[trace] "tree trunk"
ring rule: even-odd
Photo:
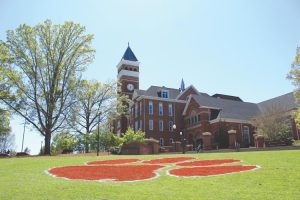
[[[88,141],[85,141],[85,153],[89,153],[89,145]]]
[[[51,143],[51,133],[46,133],[45,138],[45,146],[44,155],[50,155],[51,153],[50,149]]]

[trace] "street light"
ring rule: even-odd
[[[176,130],[176,124],[173,124],[173,130]]]
[[[181,133],[180,131],[180,135],[182,139],[182,153],[185,154],[185,139],[182,131]]]
[[[173,130],[176,130],[176,124],[173,124],[173,128],[172,126]],[[175,153],[177,151],[176,144],[176,139],[175,142]]]

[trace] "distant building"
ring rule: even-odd
[[[140,63],[129,46],[128,46],[121,60],[117,66],[118,72],[118,79],[121,84],[121,88],[120,95],[127,94],[134,104],[130,105],[130,117],[124,116],[117,120],[116,132],[119,134],[124,133],[129,125],[135,130],[141,129],[146,134],[146,138],[153,138],[159,140],[161,146],[166,146],[170,145],[175,141],[180,141],[184,137],[188,144],[192,144],[194,147],[200,144],[205,146],[204,135],[210,134],[210,141],[209,146],[218,145],[217,135],[219,134],[221,125],[225,125],[227,129],[236,131],[236,139],[242,147],[254,146],[254,139],[253,134],[255,129],[250,122],[268,106],[274,103],[278,103],[285,107],[287,111],[290,115],[293,110],[298,109],[292,92],[257,104],[253,103],[245,102],[239,97],[221,94],[215,94],[211,96],[205,93],[199,91],[192,85],[186,88],[183,79],[179,89],[160,86],[151,86],[145,90],[139,89],[139,65]],[[294,138],[299,140],[299,134],[294,121],[291,117],[290,123]],[[175,123],[176,129],[173,128]]]

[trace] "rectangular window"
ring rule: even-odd
[[[149,120],[149,130],[153,130],[153,120]]]
[[[159,120],[159,131],[162,132],[163,132],[163,120]]]
[[[153,115],[153,102],[151,101],[149,101],[149,115]]]
[[[160,138],[160,146],[164,146],[164,139],[162,138]]]
[[[138,121],[136,121],[135,124],[135,131],[137,131],[139,127],[138,126]]]
[[[142,120],[140,120],[140,128],[142,131]]]
[[[163,90],[161,94],[162,98],[169,98],[169,91],[167,90]]]
[[[171,131],[172,133],[173,129],[173,121],[169,121],[169,131]]]
[[[159,116],[163,116],[163,104],[161,103],[159,103]]]
[[[172,145],[174,142],[173,138],[170,138],[170,144]]]
[[[173,105],[171,104],[168,105],[168,110],[169,116],[173,116]]]
[[[139,116],[138,115],[138,103],[136,101],[135,106],[135,117]]]
[[[200,122],[200,113],[198,116],[198,122]]]
[[[139,111],[141,117],[142,115],[142,102],[140,102],[139,105]]]

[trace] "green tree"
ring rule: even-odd
[[[63,131],[59,133],[54,135],[52,145],[52,152],[57,153],[66,153],[73,152],[74,149],[77,143],[77,142],[74,136],[68,131]]]
[[[11,132],[10,123],[10,114],[9,112],[2,109],[0,109],[0,135],[5,135],[10,133]]]
[[[81,138],[83,138],[86,153],[90,152],[89,151],[89,146],[91,143],[91,139],[90,134],[95,130],[97,126],[107,122],[109,114],[116,106],[116,99],[117,95],[116,90],[116,84],[113,82],[104,83],[93,81],[82,80],[79,84],[76,95],[76,103],[72,106],[68,121],[71,128],[81,135]]]
[[[59,131],[65,123],[67,114],[74,103],[74,95],[81,73],[89,63],[93,60],[95,51],[91,48],[91,42],[94,36],[85,34],[85,28],[73,22],[66,22],[61,25],[54,25],[49,19],[43,23],[32,27],[24,24],[19,26],[15,31],[12,30],[7,32],[7,38],[6,42],[1,42],[0,49],[1,54],[6,55],[5,58],[0,60],[0,66],[5,68],[3,74],[7,80],[6,84],[8,84],[14,97],[14,101],[9,101],[5,98],[1,97],[0,98],[7,106],[21,116],[45,137],[45,154],[50,154],[50,146],[52,133]]]
[[[270,140],[277,140],[282,139],[285,137],[290,137],[291,135],[291,131],[287,124],[287,120],[289,120],[288,116],[286,114],[286,109],[282,106],[279,104],[272,104],[269,106],[265,107],[262,113],[255,118],[252,122],[252,123],[257,129],[257,133],[264,136]]]
[[[113,133],[106,133],[104,132],[99,135],[100,139],[99,137],[100,147],[101,148],[106,151],[110,149],[112,147],[119,147],[123,144],[123,140],[122,138],[118,136]]]
[[[8,111],[1,109],[0,110],[0,151],[2,151],[2,152],[13,148],[14,146],[14,135],[11,134],[10,119],[10,114]]]
[[[0,41],[0,99],[4,99],[8,100],[10,98],[9,91],[9,86],[7,77],[5,75],[6,69],[7,71],[8,64],[10,61],[9,53],[8,49],[3,42]]]
[[[294,92],[294,95],[297,103],[299,104],[300,102],[300,47],[297,47],[297,50],[295,58],[291,66],[291,70],[289,72],[287,76],[288,79],[291,80],[293,84],[296,88]],[[294,112],[293,116],[296,122],[298,129],[300,126],[300,108],[298,108],[297,111]]]
[[[135,142],[144,142],[145,137],[145,133],[143,132],[139,129],[138,131],[134,132],[134,131],[130,126],[125,133],[123,135],[123,144],[127,144]]]

